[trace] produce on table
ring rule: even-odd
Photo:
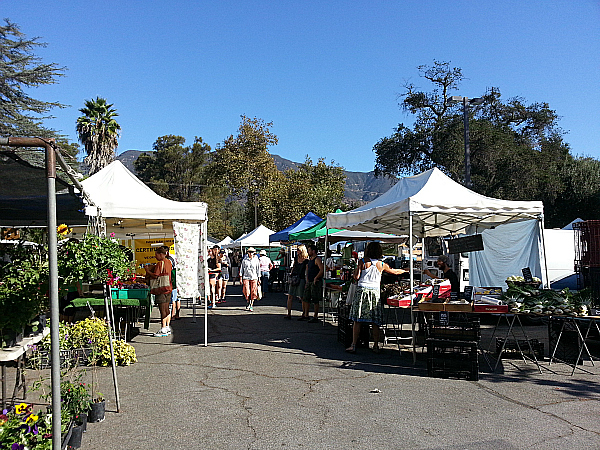
[[[527,313],[539,315],[562,315],[578,317],[584,317],[588,315],[589,309],[593,302],[591,291],[589,288],[573,293],[567,288],[560,291],[556,291],[551,289],[541,289],[525,284],[520,284],[521,280],[515,280],[515,278],[522,279],[522,277],[509,277],[507,280],[508,288],[501,298],[509,307],[509,311],[513,313]]]

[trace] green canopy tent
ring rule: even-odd
[[[326,219],[320,222],[305,230],[289,234],[289,241],[291,242],[296,241],[309,240],[317,238],[324,236],[328,233],[330,234],[344,230],[338,229],[331,229],[327,230],[326,225]],[[335,213],[343,213],[339,208]]]

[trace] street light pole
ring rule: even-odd
[[[454,104],[462,102],[463,106],[464,137],[465,157],[465,175],[464,186],[470,189],[472,187],[471,178],[470,142],[469,129],[469,106],[472,104],[477,105],[483,103],[484,99],[482,98],[474,98],[470,100],[468,97],[456,96],[447,97],[446,104]]]
[[[465,185],[469,190],[471,187],[471,173],[470,150],[469,125],[469,102],[468,97],[463,97],[463,109],[464,131],[465,160]]]

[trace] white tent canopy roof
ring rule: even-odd
[[[328,243],[334,243],[346,241],[379,241],[385,243],[404,243],[408,237],[404,236],[398,236],[390,234],[371,232],[367,232],[352,230],[342,230],[328,235]],[[322,236],[318,238],[322,240],[326,237]]]
[[[487,197],[470,190],[451,179],[438,169],[434,168],[417,175],[403,178],[385,193],[371,202],[351,211],[343,213],[328,213],[327,218],[327,228],[333,228],[390,233],[398,235],[409,233],[409,215],[413,214],[413,233],[418,236],[442,236],[451,234],[464,233],[469,225],[474,225],[482,229],[490,228],[505,223],[539,218],[543,213],[543,203],[539,201],[509,201]]]
[[[275,232],[269,229],[263,225],[259,225],[258,227],[234,241],[222,247],[226,248],[255,247],[279,247],[281,246],[279,242],[269,242],[269,236]]]
[[[233,239],[229,236],[227,236],[223,239],[215,244],[221,247],[222,247],[233,242]]]
[[[158,195],[147,186],[125,167],[120,161],[116,160],[81,183],[92,199],[100,208],[102,215],[106,218],[112,218],[156,220],[205,221],[207,217],[207,204],[202,202],[180,202],[167,199]],[[95,208],[87,206],[85,214],[96,215]]]

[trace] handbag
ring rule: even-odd
[[[300,276],[297,274],[292,274],[291,277],[290,283],[292,286],[296,286],[299,285],[300,281]]]

